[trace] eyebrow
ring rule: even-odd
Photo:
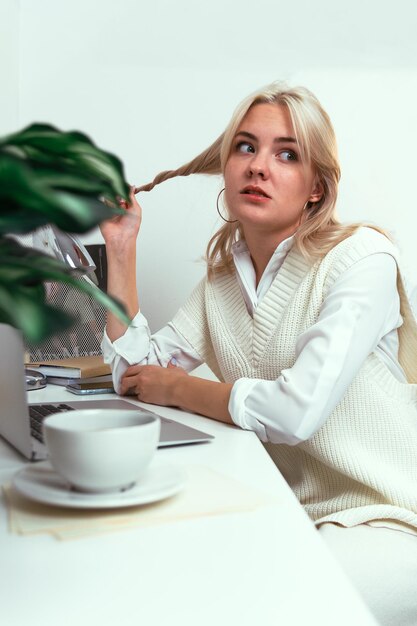
[[[282,137],[277,137],[273,139],[274,143],[297,143],[297,141],[294,137],[290,136],[280,136]],[[258,138],[253,134],[249,132],[245,131],[240,131],[236,134],[236,138],[238,136],[243,136],[253,140],[258,140]]]

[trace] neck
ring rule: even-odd
[[[255,271],[256,279],[256,284],[257,286],[271,258],[279,244],[290,236],[294,234],[294,230],[288,231],[278,234],[274,233],[273,235],[267,236],[263,233],[244,233],[246,244],[247,244]]]

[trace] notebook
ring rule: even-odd
[[[49,411],[56,412],[63,410],[90,408],[117,408],[142,411],[147,414],[154,413],[121,398],[96,400],[73,401],[70,392],[66,401],[41,405],[28,402],[31,392],[26,392],[25,386],[24,361],[24,347],[20,334],[13,328],[4,324],[0,324],[0,435],[12,445],[27,458],[31,460],[43,460],[47,458],[46,446],[41,439],[42,428],[35,425],[41,423],[43,417],[42,413]],[[161,422],[161,431],[159,447],[205,442],[214,439],[211,435],[160,416]],[[29,413],[30,409],[38,415],[32,422]]]
[[[38,370],[46,376],[51,377],[75,378],[81,380],[90,377],[95,377],[111,373],[110,366],[103,361],[103,357],[99,355],[91,356],[71,357],[67,359],[58,359],[46,361],[41,361],[27,364],[27,367]]]

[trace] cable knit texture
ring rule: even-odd
[[[391,520],[417,527],[417,384],[417,327],[398,270],[398,286],[404,323],[399,330],[399,361],[407,376],[408,384],[400,383],[375,353],[369,355],[340,402],[325,423],[312,438],[295,446],[268,443],[264,446],[315,523],[332,522],[347,526],[378,520]],[[277,378],[283,369],[292,367],[295,361],[295,346],[298,335],[316,322],[328,289],[342,272],[367,255],[383,252],[392,255],[398,262],[396,249],[386,237],[369,228],[362,228],[336,246],[321,260],[311,266],[294,247],[287,256],[268,292],[257,308],[253,320],[248,313],[239,287],[234,275],[223,273],[210,282],[204,279],[174,318],[174,326],[185,337],[222,381],[233,382],[242,377],[272,380]]]

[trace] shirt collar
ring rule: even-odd
[[[295,235],[291,235],[291,236],[282,241],[277,247],[274,252],[269,263],[277,256],[281,257],[286,255],[292,247],[294,240]],[[232,245],[232,252],[233,258],[243,254],[250,254],[245,239],[240,239]]]

